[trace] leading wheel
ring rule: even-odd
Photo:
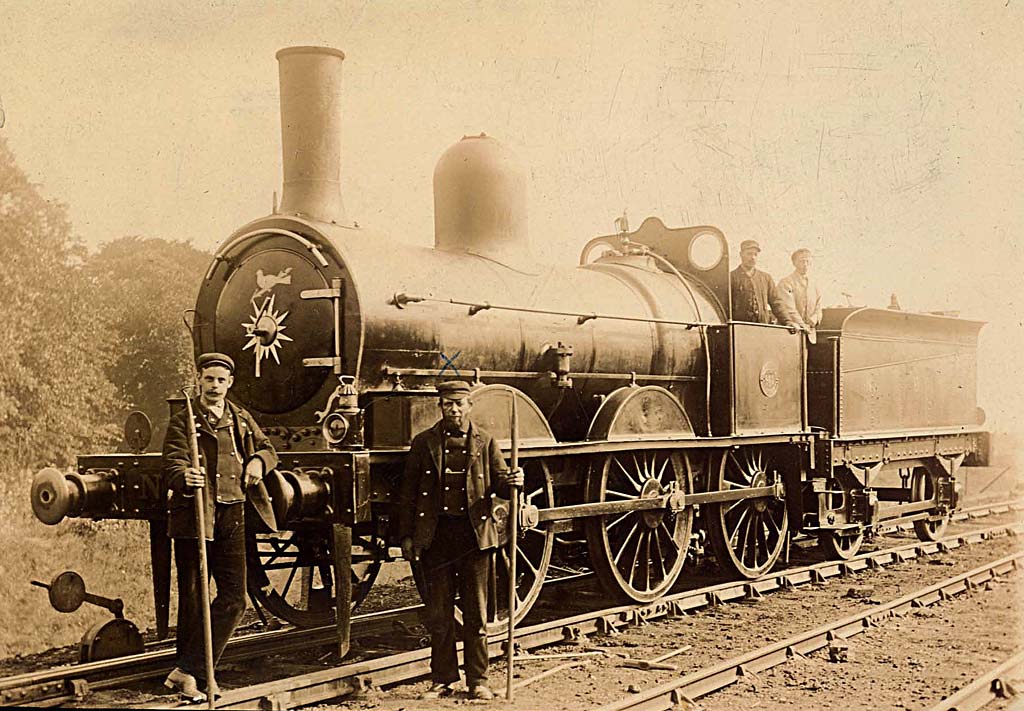
[[[769,571],[778,559],[785,545],[788,532],[788,519],[784,497],[769,496],[708,504],[706,508],[708,535],[719,564],[725,569],[748,579],[756,578]],[[725,491],[758,488],[772,485],[783,480],[782,473],[770,449],[763,447],[743,447],[727,450],[713,462],[709,475],[709,491]]]
[[[335,620],[335,591],[330,528],[313,527],[295,531],[285,531],[269,534],[257,534],[247,539],[248,590],[255,600],[272,614],[299,627],[313,627],[333,624]],[[378,525],[373,524],[369,530],[354,529],[352,540],[352,609],[365,599],[380,569],[381,559],[385,549]]]
[[[916,467],[913,471],[911,481],[911,500],[915,502],[935,499],[935,480],[933,475],[926,469],[922,467]],[[916,535],[922,541],[937,541],[945,534],[950,518],[949,513],[940,518],[931,520],[915,520],[913,524]]]
[[[693,521],[692,506],[675,512],[663,508],[604,515],[586,519],[586,533],[591,562],[604,588],[624,602],[649,602],[662,596],[672,588],[680,573],[686,557]],[[680,452],[639,449],[631,452],[617,452],[608,455],[588,474],[586,496],[587,503],[626,501],[660,497],[672,491],[692,492],[692,473],[686,457]]]

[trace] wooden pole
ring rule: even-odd
[[[215,709],[215,699],[212,689],[216,688],[214,670],[208,563],[206,550],[205,519],[206,486],[194,491],[196,529],[199,558],[200,605],[202,614],[203,635],[207,685],[207,700],[209,709]],[[184,391],[192,468],[200,469],[198,434],[196,427],[194,411],[187,390]]]
[[[332,526],[333,538],[333,559],[334,563],[337,648],[340,662],[350,651],[351,640],[350,638],[351,620],[352,580],[352,528],[335,522]]]
[[[510,493],[508,528],[509,533],[508,550],[509,561],[508,570],[508,620],[506,700],[513,701],[513,669],[514,647],[514,631],[516,600],[516,566],[520,491],[518,486],[512,486]],[[511,425],[511,445],[510,466],[513,471],[518,468],[519,453],[518,428],[518,416],[516,392],[512,390]]]

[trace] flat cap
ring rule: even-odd
[[[208,352],[200,355],[197,359],[197,368],[200,373],[206,368],[218,366],[227,368],[233,375],[235,368],[234,360],[229,356],[225,354],[217,352]]]
[[[743,240],[740,245],[740,251],[752,248],[758,251],[762,251],[757,241],[753,240]]]
[[[468,396],[471,390],[470,385],[464,381],[454,380],[450,380],[439,383],[436,388],[440,397],[457,397]]]
[[[791,253],[791,261],[795,261],[799,256],[804,255],[811,256],[812,254],[810,249],[806,248],[800,248]]]

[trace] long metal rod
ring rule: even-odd
[[[209,709],[215,709],[215,695],[212,690],[217,688],[215,684],[210,597],[209,590],[209,575],[206,542],[205,507],[206,503],[206,485],[193,492],[196,526],[196,536],[199,559],[200,604],[202,615],[203,637],[207,687],[207,701]],[[188,391],[184,389],[191,464],[193,469],[200,469],[199,445],[194,412]]]
[[[512,701],[514,697],[513,676],[514,644],[514,632],[517,596],[516,591],[516,569],[520,487],[512,485],[510,493],[509,518],[508,527],[509,532],[508,553],[509,557],[508,586],[508,626],[507,649],[506,700]],[[510,466],[514,474],[519,465],[518,413],[516,392],[512,391],[512,398],[510,431],[511,443]]]
[[[598,515],[608,515],[627,512],[664,509],[669,507],[673,498],[672,494],[655,497],[647,497],[618,501],[608,501],[541,509],[537,510],[539,522],[588,517]],[[777,496],[779,492],[777,488],[773,486],[726,490],[693,494],[677,494],[676,498],[680,508],[684,506]]]
[[[550,371],[508,371],[465,369],[458,371],[449,368],[444,375],[439,376],[437,369],[423,368],[399,367],[386,365],[380,370],[384,376],[414,376],[435,378],[442,377],[458,378],[467,375],[482,378],[522,379],[535,379],[548,373]],[[572,378],[598,380],[611,380],[673,382],[702,382],[706,378],[690,375],[681,375],[626,373],[592,373],[572,371],[566,374]]]
[[[697,321],[688,321],[608,314],[600,314],[592,312],[573,312],[518,306],[467,301],[401,293],[396,294],[392,303],[401,308],[409,303],[428,302],[470,307],[470,316],[484,310],[498,310],[571,317],[577,318],[579,325],[591,320],[598,319],[683,326],[689,328],[719,325]]]

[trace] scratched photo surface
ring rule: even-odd
[[[669,226],[715,225],[726,233],[734,263],[741,239],[759,240],[762,266],[777,279],[792,271],[788,255],[798,247],[810,248],[826,305],[887,306],[894,293],[905,310],[954,312],[987,321],[980,344],[979,396],[992,430],[1012,438],[1021,431],[1022,275],[1024,271],[1024,54],[1020,50],[1024,11],[1018,1],[901,3],[878,0],[820,3],[540,2],[71,2],[7,0],[0,15],[0,136],[45,198],[65,204],[73,232],[90,249],[129,235],[186,241],[209,253],[238,227],[269,212],[282,187],[277,49],[294,45],[324,45],[344,50],[341,184],[348,219],[411,244],[433,244],[432,170],[443,151],[464,135],[487,133],[513,149],[529,176],[529,234],[538,260],[571,265],[588,239],[615,232],[615,220],[626,213],[631,230],[652,214]]]

